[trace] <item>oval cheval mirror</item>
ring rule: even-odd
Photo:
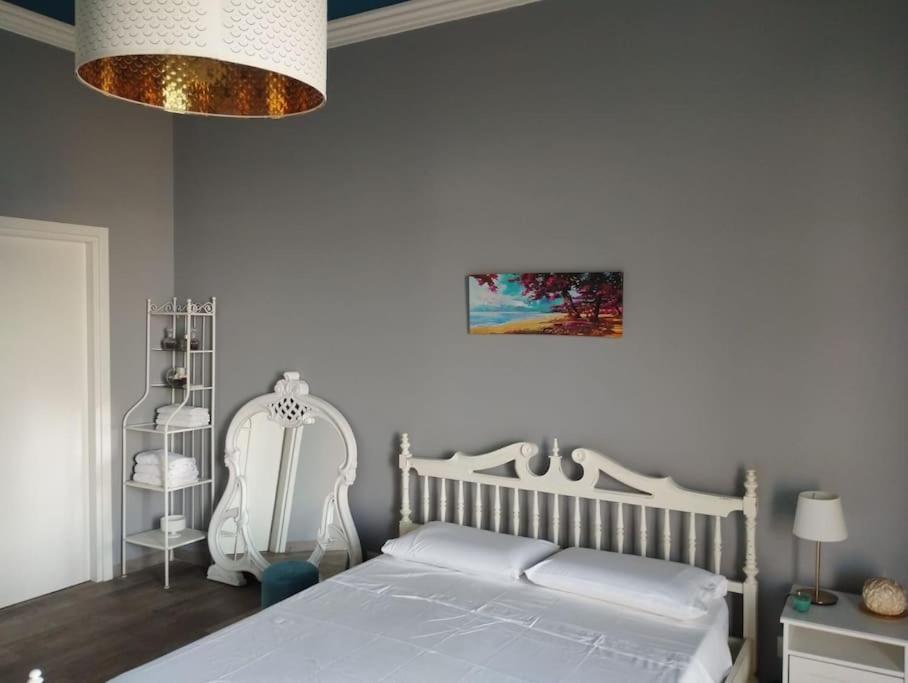
[[[362,561],[359,539],[349,510],[348,489],[355,479],[357,459],[356,445],[349,423],[334,406],[310,394],[308,384],[297,372],[285,372],[272,393],[255,397],[239,409],[228,427],[225,448],[225,462],[229,475],[227,486],[214,512],[207,540],[213,561],[208,573],[209,579],[233,585],[244,585],[246,571],[261,580],[264,569],[273,563],[287,559],[306,560],[318,567],[328,552],[332,560],[351,567]]]

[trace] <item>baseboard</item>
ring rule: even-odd
[[[211,565],[211,559],[209,553],[198,545],[179,548],[174,551],[174,560],[186,562],[202,567],[207,567]],[[153,550],[127,560],[127,573],[138,571],[163,564],[163,551]],[[287,543],[287,553],[299,553],[312,551],[315,547],[315,541],[296,541]],[[341,543],[332,543],[327,548],[327,552],[345,551],[346,547]],[[121,565],[117,563],[114,567],[114,577],[119,577],[121,573]],[[380,551],[371,551],[367,554],[370,558],[381,554]]]
[[[143,553],[136,557],[129,558],[126,563],[127,574],[163,564],[163,552],[155,550]],[[202,567],[208,567],[211,563],[210,557],[206,551],[196,547],[177,548],[174,552],[174,561],[187,562]],[[121,576],[122,564],[115,564],[113,574],[115,578]]]
[[[288,541],[287,544],[286,552],[293,553],[312,551],[316,548],[316,541]],[[326,551],[330,551],[347,550],[345,545],[341,540],[333,543],[329,543],[326,547]]]

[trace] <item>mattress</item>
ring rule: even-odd
[[[511,581],[484,578],[382,556],[349,570],[280,603],[115,679],[122,683],[214,683],[402,681],[444,683],[451,681],[494,682],[702,683],[721,681],[732,664],[728,643],[728,609],[722,600],[701,620],[679,622],[532,585],[527,580]]]

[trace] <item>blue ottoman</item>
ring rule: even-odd
[[[265,608],[277,603],[319,582],[319,569],[308,561],[285,561],[270,565],[264,570],[261,585],[261,607]]]

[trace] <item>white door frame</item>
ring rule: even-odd
[[[87,319],[88,342],[87,375],[89,418],[85,436],[84,451],[89,457],[90,576],[92,581],[105,581],[113,578],[113,539],[110,396],[109,255],[107,228],[95,227],[0,216],[0,235],[81,243],[85,245],[88,283],[87,300],[88,304]]]

